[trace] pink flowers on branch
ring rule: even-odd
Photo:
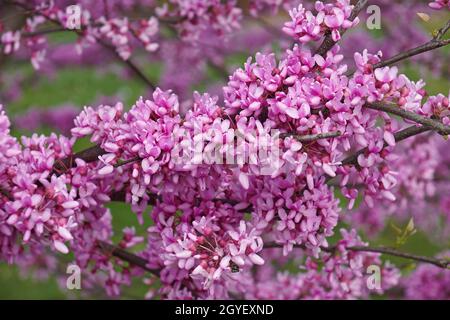
[[[316,1],[314,14],[300,6],[290,12],[292,20],[282,29],[299,41],[280,56],[258,53],[232,74],[223,90],[224,102],[210,95],[195,92],[186,113],[181,114],[179,98],[173,91],[157,88],[149,99],[141,98],[126,112],[122,103],[86,108],[76,117],[70,138],[57,135],[22,137],[21,143],[11,136],[9,120],[2,110],[0,116],[0,259],[18,263],[25,259],[37,259],[45,247],[63,253],[73,252],[75,261],[89,272],[88,286],[104,283],[109,295],[119,295],[121,285],[127,285],[146,270],[159,277],[161,285],[157,292],[149,290],[148,298],[157,294],[170,299],[193,298],[197,299],[243,297],[247,298],[328,299],[366,298],[371,294],[382,293],[398,284],[399,272],[392,264],[380,262],[380,251],[373,253],[354,231],[343,231],[335,244],[329,242],[342,218],[340,199],[334,195],[339,191],[352,209],[360,195],[366,206],[372,209],[377,201],[392,203],[401,195],[396,186],[408,179],[398,179],[398,160],[394,151],[400,141],[427,130],[444,136],[449,134],[449,97],[443,94],[427,97],[423,81],[413,82],[394,66],[375,67],[382,62],[382,51],[374,54],[364,50],[354,54],[355,72],[349,73],[338,45],[314,51],[303,44],[320,42],[327,36],[337,43],[344,31],[356,25],[355,8],[346,0],[339,0],[329,4]],[[236,27],[240,12],[233,1],[170,1],[171,5],[158,9],[158,17],[175,18],[182,37],[198,37],[207,25],[220,32]],[[156,17],[141,21],[136,26],[126,18],[105,16],[95,20],[86,13],[79,36],[81,43],[100,41],[112,46],[124,61],[131,55],[130,35],[138,39],[147,50],[154,51],[159,45],[153,41],[158,29]],[[153,222],[146,235],[146,246],[134,255],[127,254],[129,265],[120,260],[120,250],[131,249],[145,239],[127,227],[118,248],[105,252],[105,243],[111,242],[113,217],[106,206],[111,200],[130,203],[140,222],[149,217]],[[290,260],[300,265],[300,274],[285,274],[273,269],[273,263],[286,263]],[[380,268],[383,281],[373,288],[367,286],[369,267]],[[40,16],[63,23],[60,9],[53,6],[39,11]],[[88,137],[95,146],[77,154],[73,147],[76,139]],[[16,36],[9,34],[1,38],[9,54],[16,50]],[[278,292],[279,280],[291,289],[284,297]],[[336,189],[329,183],[336,180]]]
[[[23,45],[31,52],[31,60],[35,69],[39,69],[45,55],[47,43],[47,34],[54,32],[73,32],[77,34],[77,47],[79,54],[84,48],[100,42],[104,46],[111,46],[123,60],[128,60],[137,43],[141,45],[147,52],[154,52],[159,48],[156,40],[159,30],[158,20],[154,17],[132,21],[127,18],[111,18],[104,16],[96,17],[89,10],[89,3],[69,6],[60,5],[53,1],[43,1],[39,5],[33,6],[27,3],[18,1],[12,3],[24,10],[32,12],[32,16],[26,20],[25,26],[21,30],[4,32],[1,37],[1,43],[4,54],[9,54],[18,50],[23,40]],[[49,29],[48,26],[55,27],[60,29]]]
[[[350,19],[353,7],[350,3],[350,0],[338,0],[333,3],[325,4],[319,0],[315,4],[315,12],[306,10],[301,3],[297,8],[292,9],[289,13],[291,17],[292,21],[286,22],[283,31],[294,38],[301,43],[306,43],[312,41],[316,41],[322,38],[327,32],[331,32],[332,38],[334,41],[338,41],[341,37],[340,30],[348,29],[354,26],[360,21],[356,17],[352,22]]]

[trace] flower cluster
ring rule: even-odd
[[[6,190],[2,198],[2,228],[4,233],[11,235],[15,232],[20,234],[24,243],[32,242],[34,237],[46,239],[56,250],[67,254],[68,249],[64,242],[74,239],[70,230],[76,227],[76,218],[79,204],[75,199],[76,195],[73,190],[68,189],[65,177],[58,177],[53,171],[53,165],[56,159],[63,158],[70,153],[74,141],[63,137],[58,137],[53,134],[49,137],[34,135],[30,138],[23,138],[21,147],[16,140],[9,135],[9,122],[5,117],[2,110],[2,130],[1,134],[2,146],[8,148],[2,155],[6,161],[2,161],[1,178],[3,182],[2,187]]]
[[[450,277],[448,270],[438,268],[438,267],[431,265],[420,264],[414,271],[401,281],[405,291],[405,295],[407,299],[422,300],[448,300],[450,297],[449,285]],[[440,258],[444,259],[449,257],[448,253],[440,254]]]
[[[394,202],[386,200],[381,200],[378,205],[371,208],[364,204],[359,207],[349,215],[345,219],[355,227],[365,230],[369,235],[374,236],[383,229],[388,219],[393,218],[405,223],[412,218],[416,227],[421,230],[433,233],[433,239],[444,239],[450,234],[446,224],[441,225],[441,221],[449,221],[450,211],[448,206],[447,187],[445,182],[449,176],[448,164],[450,163],[449,153],[446,147],[446,142],[442,137],[431,135],[433,136],[419,136],[411,138],[409,146],[402,145],[398,146],[392,155],[391,166],[396,178],[397,182],[392,191],[395,194],[402,194],[401,198]],[[411,163],[410,159],[417,160]],[[430,216],[430,211],[435,213]]]
[[[168,3],[165,4],[161,7],[157,8],[158,17],[162,19],[172,19],[178,27],[180,36],[187,41],[198,41],[201,35],[205,32],[211,31],[216,34],[223,35],[228,33],[240,27],[239,22],[242,16],[242,10],[236,6],[236,0],[230,0],[222,1],[218,0],[170,0],[169,3],[174,5],[171,9]]]
[[[307,271],[303,280],[301,295],[305,298],[314,299],[352,299],[370,294],[370,290],[379,294],[393,287],[398,283],[400,276],[398,269],[388,263],[383,266],[379,257],[381,254],[353,251],[346,248],[361,246],[368,246],[357,235],[355,229],[349,232],[341,230],[342,239],[336,245],[336,252],[324,253],[323,262],[323,267],[319,270],[319,264],[311,260],[306,265]],[[369,275],[375,271],[375,269],[380,271],[380,283],[370,283]]]
[[[169,284],[175,287],[179,286],[173,282],[184,283],[188,280],[192,281],[192,285],[199,284],[198,290],[208,290],[211,295],[217,294],[224,284],[224,280],[233,278],[233,274],[249,268],[253,265],[261,265],[265,262],[257,253],[262,250],[263,242],[257,230],[241,219],[237,231],[229,226],[224,231],[220,228],[222,224],[229,217],[202,217],[188,225],[184,224],[174,225],[174,219],[170,218],[166,221],[160,221],[165,225],[161,232],[159,226],[151,229],[151,233],[157,232],[163,234],[162,243],[166,251],[160,254],[165,266],[162,272],[178,273],[178,277]],[[186,275],[182,278],[178,278],[182,273]]]
[[[10,54],[15,52],[19,50],[20,44],[20,38],[21,36],[20,32],[16,31],[16,32],[9,31],[2,34],[0,41],[3,47],[3,52],[6,54]]]
[[[153,52],[157,50],[160,45],[154,41],[158,31],[158,21],[154,16],[147,20],[141,20],[135,25],[130,22],[127,18],[119,19],[120,18],[108,19],[102,17],[93,23],[95,25],[100,25],[100,27],[89,27],[89,31],[92,35],[85,38],[87,39],[95,41],[103,41],[100,39],[105,39],[113,45],[116,51],[123,60],[128,60],[132,53],[132,49],[131,44],[134,36],[137,38],[148,52]]]
[[[40,32],[40,26],[44,25],[49,21],[60,26],[60,28],[74,31],[78,35],[77,45],[77,49],[79,53],[85,48],[95,43],[99,43],[106,46],[111,46],[123,60],[128,60],[134,47],[133,43],[139,42],[143,48],[149,52],[153,52],[157,50],[159,46],[156,40],[159,29],[158,20],[154,17],[143,19],[136,21],[130,21],[126,18],[108,18],[104,16],[94,18],[89,10],[89,6],[86,8],[80,5],[75,9],[71,6],[64,7],[63,5],[59,6],[54,2],[48,3],[44,2],[37,6],[30,8],[25,3],[20,6],[34,13],[30,18],[27,18],[25,25],[21,30],[9,31],[2,34],[0,44],[2,44],[4,53],[10,54],[18,50],[22,41],[31,54],[31,61],[35,69],[40,69],[42,62],[44,61],[47,49],[47,39],[46,32]],[[79,13],[79,19],[73,16]]]
[[[356,18],[352,21],[350,19],[353,7],[348,0],[339,0],[332,4],[325,4],[319,0],[315,4],[315,9],[316,13],[305,9],[302,4],[288,12],[292,20],[286,23],[285,24],[283,31],[294,38],[301,43],[306,43],[312,41],[318,41],[327,32],[331,32],[332,38],[334,41],[338,41],[341,37],[341,31],[353,27],[360,21]]]

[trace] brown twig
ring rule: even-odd
[[[50,28],[41,30],[33,31],[35,32],[30,32],[22,33],[22,37],[32,37],[47,34],[62,32],[68,32],[72,30],[70,30],[65,28],[57,27],[53,27],[55,28]]]
[[[381,61],[373,66],[374,70],[375,69],[391,65],[403,60],[407,59],[425,52],[433,50],[450,44],[450,39],[440,40],[434,40],[434,39],[426,43],[417,47],[401,53],[394,56],[388,59]]]
[[[400,61],[407,59],[416,55],[442,47],[450,44],[450,39],[442,39],[443,37],[450,28],[450,18],[445,25],[437,31],[435,36],[429,41],[415,48],[409,50],[405,52],[400,53],[390,58],[380,62],[374,65],[374,69],[383,67],[388,66]]]
[[[353,246],[352,246],[346,248],[346,250],[364,252],[372,252],[384,254],[420,262],[431,264],[444,269],[450,269],[450,261],[445,259],[440,259],[432,257],[421,256],[396,250],[397,249],[386,247]],[[104,254],[113,256],[127,262],[132,265],[140,268],[158,277],[160,276],[161,270],[148,267],[148,262],[143,258],[133,253],[103,241],[99,241],[98,245],[100,249]],[[332,253],[336,251],[337,247],[335,245],[330,247],[322,247],[321,250]],[[269,243],[264,245],[264,248],[281,248],[281,245],[274,243]],[[294,247],[305,249],[305,246],[299,245]]]
[[[121,162],[116,164],[117,165],[114,165],[115,168],[119,167],[132,163],[136,162],[141,160],[141,158],[137,156],[133,158],[132,158],[122,161]]]
[[[381,68],[382,67],[389,66],[398,62],[412,57],[420,54],[426,52],[442,47],[450,44],[450,39],[442,39],[447,32],[450,28],[450,18],[445,25],[437,31],[436,35],[429,41],[423,44],[404,52],[402,52],[388,59],[378,62],[377,64],[373,65],[373,69]],[[345,74],[348,76],[354,75],[354,70]]]
[[[160,271],[162,270],[157,269],[153,269],[148,266],[147,260],[135,254],[123,249],[116,246],[110,244],[104,241],[98,241],[98,247],[104,254],[113,256],[129,263],[132,265],[139,267],[144,270],[158,277],[160,276]]]
[[[99,145],[95,145],[85,150],[79,152],[73,155],[60,160],[56,162],[54,167],[56,172],[63,173],[75,165],[74,160],[78,158],[83,160],[88,163],[98,160],[98,157],[102,155],[107,153]],[[317,134],[305,135],[293,135],[288,133],[281,136],[292,136],[298,140],[302,142],[310,142],[322,139],[337,137],[341,135],[341,132],[337,131],[322,133]],[[116,168],[122,166],[142,160],[138,156],[123,161],[115,165]]]
[[[407,259],[414,260],[420,262],[432,264],[438,267],[446,269],[450,269],[450,261],[443,259],[439,259],[432,257],[421,256],[409,253],[399,251],[393,248],[385,247],[373,247],[356,246],[352,247],[348,247],[347,249],[353,251],[375,252],[385,254],[402,258]]]
[[[341,136],[343,134],[339,131],[331,131],[333,132],[317,133],[319,134],[302,135],[282,134],[281,137],[291,136],[297,140],[304,143],[309,142],[311,142],[323,139],[333,138]]]
[[[440,259],[432,257],[421,256],[409,253],[403,252],[393,248],[387,247],[354,246],[346,247],[346,249],[351,251],[370,252],[380,253],[420,262],[432,264],[438,267],[446,269],[450,269],[450,261],[445,259]],[[333,253],[337,250],[337,246],[332,246],[328,247],[321,247],[322,251]],[[282,245],[275,243],[269,243],[264,245],[264,248],[282,248]],[[295,248],[306,249],[305,245],[296,245]]]
[[[450,126],[445,125],[440,121],[425,117],[415,113],[408,111],[404,110],[393,104],[375,102],[373,103],[368,103],[363,106],[370,109],[386,112],[390,113],[415,122],[431,128],[431,129],[436,131],[443,135],[447,135],[450,134]]]
[[[88,163],[98,160],[98,157],[107,153],[106,151],[102,149],[99,145],[95,145],[65,158],[59,160],[55,162],[53,169],[54,173],[61,174],[65,172],[69,169],[75,166],[75,159],[81,159]]]

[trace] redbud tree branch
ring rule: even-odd
[[[97,161],[99,156],[106,154],[106,151],[99,146],[95,145],[62,159],[56,161],[53,167],[53,172],[56,174],[60,174],[65,172],[69,169],[75,166],[75,159],[80,159],[88,163],[92,162]]]
[[[317,53],[324,54],[330,49],[334,46],[335,42],[331,38],[331,34],[328,34],[319,48],[318,47]],[[353,9],[351,15],[350,20],[354,20],[367,3],[367,0],[359,0]],[[448,23],[446,28],[442,28],[439,32],[436,38],[439,40],[448,29]],[[99,147],[91,147],[98,151],[97,156],[104,154],[104,151]],[[68,161],[67,158],[62,160],[65,164],[72,163],[72,160]],[[81,155],[73,155],[86,161],[89,159],[84,159]],[[92,161],[96,160],[92,158],[88,158]],[[364,152],[362,149],[358,152]],[[423,132],[423,128],[419,131]],[[356,154],[356,158],[357,156],[360,154]],[[66,168],[69,168],[66,164]],[[425,130],[426,131],[429,129]]]
[[[404,52],[402,52],[388,59],[381,61],[374,65],[373,64],[373,69],[389,66],[403,60],[405,60],[425,52],[431,51],[438,48],[446,46],[450,44],[450,39],[442,39],[447,32],[450,28],[450,18],[445,25],[437,31],[434,37],[429,41],[423,44]],[[350,76],[354,74],[354,70],[346,73],[346,75]]]
[[[318,140],[332,138],[341,136],[343,134],[339,131],[331,131],[333,132],[317,133],[319,134],[302,135],[282,134],[281,137],[284,137],[291,136],[297,140],[304,143],[316,141]]]
[[[393,248],[381,246],[377,247],[363,246],[351,246],[345,248],[350,251],[368,252],[372,252],[384,254],[389,255],[420,262],[432,264],[438,267],[446,269],[450,269],[450,260],[444,259],[440,259],[432,257],[422,256],[404,252],[398,250]],[[328,247],[321,247],[322,251],[333,253],[337,250],[337,246],[332,246]],[[264,245],[264,248],[282,248],[282,245],[275,243],[269,243]],[[303,249],[307,248],[303,245],[294,246],[294,247]]]
[[[347,250],[355,251],[376,252],[389,255],[417,261],[420,262],[429,263],[441,268],[449,269],[450,261],[435,258],[416,255],[399,251],[393,248],[381,247],[372,247],[357,246],[353,247],[348,247]],[[143,269],[149,271],[146,265],[145,260],[137,256],[122,249],[109,245],[109,251],[116,257],[126,261]],[[431,128],[423,126],[411,126],[394,134],[395,140],[398,142],[418,134],[431,130]],[[343,165],[353,164],[357,165],[357,159],[358,155],[363,153],[368,149],[365,148],[358,151],[354,154],[341,161]],[[323,247],[322,250],[329,252],[333,252],[337,247]],[[123,201],[124,197],[123,193],[117,195],[117,198],[111,198],[113,200]],[[277,244],[272,244],[268,243],[263,247],[268,248],[281,247]],[[153,195],[150,202],[154,203],[156,195]],[[155,270],[150,271],[153,275]]]
[[[71,168],[75,166],[75,159],[80,159],[88,163],[92,162],[97,161],[99,156],[106,154],[107,152],[98,145],[93,146],[81,151],[62,159],[56,161],[53,170],[55,174],[61,174],[67,171]],[[317,140],[330,138],[337,137],[341,135],[341,131],[332,131],[334,132],[321,133],[317,134],[305,135],[295,135],[288,133],[281,136],[292,136],[296,139],[301,142],[312,142]],[[131,163],[136,162],[141,160],[140,156],[129,159],[123,161],[115,165],[115,167],[119,167]]]
[[[160,269],[153,269],[148,267],[148,261],[145,259],[135,254],[128,251],[117,246],[112,245],[104,241],[98,241],[97,243],[99,248],[105,255],[109,256],[113,256],[127,262],[132,265],[140,268],[158,277],[160,276]]]
[[[373,103],[368,103],[364,105],[367,108],[371,109],[385,112],[393,114],[399,116],[404,119],[407,119],[431,128],[431,129],[436,131],[443,135],[447,135],[450,134],[450,126],[445,125],[441,122],[433,119],[432,118],[428,118],[412,112],[404,110],[393,104],[389,103],[383,103],[375,102]]]
[[[42,35],[55,33],[62,32],[67,32],[72,30],[68,30],[70,29],[59,27],[53,27],[55,28],[50,28],[39,30],[32,32],[21,33],[23,37],[31,37],[38,36]]]
[[[353,251],[374,252],[398,257],[412,260],[420,262],[432,264],[438,267],[446,269],[450,269],[450,261],[445,259],[440,259],[432,257],[421,256],[417,255],[396,250],[397,249],[386,247],[375,247],[354,246],[346,249]]]
[[[416,55],[442,47],[450,44],[450,39],[442,39],[443,37],[450,28],[450,18],[443,27],[437,31],[436,35],[429,41],[419,46],[409,50],[405,52],[400,53],[390,58],[380,62],[374,65],[374,69],[383,67],[391,65],[398,62],[412,57]]]
[[[350,251],[367,252],[373,252],[402,258],[424,263],[431,264],[444,269],[450,269],[450,262],[449,260],[417,255],[400,251],[393,248],[385,247],[355,246],[346,247],[346,249]],[[148,267],[148,261],[141,257],[135,254],[123,249],[105,242],[103,241],[98,241],[98,246],[105,255],[110,255],[127,262],[132,265],[140,268],[158,277],[159,277],[161,269],[152,269]],[[321,249],[326,252],[334,253],[338,247],[332,246],[330,247],[322,247]],[[269,243],[263,246],[265,248],[281,248],[281,245],[274,243]],[[294,247],[305,249],[305,247],[301,245]]]
[[[431,257],[421,256],[409,253],[402,252],[392,248],[384,247],[353,246],[351,247],[347,247],[346,249],[351,251],[374,252],[395,256],[403,258],[431,264],[441,268],[449,269],[450,261],[445,259],[439,259]],[[126,250],[103,241],[98,241],[97,243],[100,250],[106,255],[110,255],[120,259],[140,268],[154,275],[159,277],[161,270],[148,267],[148,262],[143,258]],[[321,250],[328,252],[333,252],[337,249],[336,245],[331,247],[322,247]],[[275,243],[270,243],[263,246],[266,248],[280,248],[281,246]],[[0,191],[9,198],[12,198],[7,191],[0,187]],[[300,245],[295,247],[306,248]]]

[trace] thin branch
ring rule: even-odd
[[[102,149],[99,145],[95,145],[65,158],[56,161],[53,167],[53,171],[57,174],[61,174],[67,171],[71,168],[75,166],[75,159],[81,159],[88,163],[98,160],[98,157],[107,153],[106,151]]]
[[[126,202],[126,192],[123,190],[112,193],[110,196],[111,201],[118,202]],[[149,197],[147,204],[150,205],[156,205],[157,201],[162,199],[161,198],[159,195],[152,193],[148,193]]]
[[[434,39],[426,43],[417,47],[401,53],[383,61],[381,61],[373,66],[374,70],[375,69],[391,65],[403,60],[407,59],[425,52],[433,50],[450,44],[450,39],[440,40],[434,40]]]
[[[450,44],[450,39],[442,39],[443,37],[450,28],[450,18],[445,25],[437,31],[435,36],[429,41],[423,44],[409,50],[405,52],[400,53],[388,59],[381,61],[373,66],[374,69],[383,67],[388,66],[409,58],[420,54],[429,51],[445,46]]]
[[[50,28],[41,30],[33,31],[35,32],[30,32],[22,33],[22,36],[25,37],[31,37],[48,34],[62,32],[70,32],[71,30],[66,28],[56,27],[52,28]]]
[[[305,135],[294,135],[287,133],[289,134],[282,134],[281,137],[291,136],[295,138],[297,140],[304,143],[309,142],[317,141],[318,140],[332,138],[341,136],[343,134],[339,131],[331,131],[333,132],[328,132],[315,134]]]
[[[160,271],[162,270],[149,268],[148,265],[147,260],[139,256],[128,251],[103,241],[98,241],[98,246],[101,251],[105,254],[109,256],[113,256],[129,263],[134,266],[140,267],[142,269],[158,277],[160,276]]]
[[[136,162],[142,159],[138,156],[135,157],[127,160],[122,161],[115,165],[114,166],[115,168],[119,167],[132,163]]]
[[[370,252],[379,253],[411,260],[419,262],[431,264],[444,269],[450,269],[450,261],[445,259],[440,259],[432,257],[421,256],[396,250],[397,249],[386,247],[351,246],[346,248],[347,250],[361,252]],[[108,256],[113,256],[127,262],[132,265],[140,268],[158,277],[160,276],[161,270],[148,267],[148,262],[143,258],[133,253],[103,241],[98,241],[98,246],[102,252]],[[321,249],[327,252],[334,253],[337,249],[336,245],[331,247],[322,247]],[[264,248],[281,248],[281,245],[274,243],[269,243],[264,245]],[[305,245],[299,245],[294,247],[305,249]]]
[[[156,88],[156,87],[153,83],[140,69],[131,59],[125,60],[122,59],[115,49],[113,49],[114,51],[115,56],[131,70],[135,73],[135,75],[143,81],[147,86],[153,90],[157,89]],[[106,47],[104,43],[101,41],[100,43],[104,46]]]
[[[403,252],[393,248],[385,247],[354,246],[350,246],[345,249],[352,251],[367,252],[371,252],[380,253],[420,262],[432,264],[438,267],[446,269],[450,269],[450,261],[445,259],[440,259],[432,257],[421,256],[409,253]],[[331,246],[329,247],[321,247],[321,250],[331,253],[335,252],[338,246]],[[275,243],[267,243],[269,244],[264,244],[264,248],[282,248],[282,245]],[[293,248],[307,249],[304,245],[297,245]]]
[[[421,256],[413,254],[402,252],[397,250],[393,248],[385,247],[373,247],[355,246],[347,248],[347,249],[352,251],[356,251],[375,252],[389,255],[399,257],[406,259],[413,260],[420,262],[432,264],[438,267],[446,269],[450,269],[450,261],[443,259],[439,259],[432,257]]]
[[[95,161],[99,158],[98,157],[106,153],[98,144],[85,150],[79,152],[73,155],[60,160],[55,164],[55,171],[62,172],[66,171],[75,165],[73,161],[77,158],[81,159],[88,163]],[[321,133],[317,134],[305,135],[293,135],[288,133],[281,136],[292,136],[301,142],[310,142],[322,139],[337,137],[341,135],[341,131],[332,131],[334,132]],[[138,157],[134,157],[127,160],[125,160],[115,165],[116,168],[122,166],[139,161],[142,158]]]
[[[435,37],[429,41],[423,44],[409,50],[405,52],[402,52],[388,59],[381,61],[374,65],[373,64],[373,69],[381,68],[382,67],[389,66],[398,62],[420,54],[426,52],[445,46],[450,44],[450,39],[442,40],[443,37],[450,28],[450,18],[445,25],[437,31]],[[345,74],[348,76],[352,76],[356,71],[349,71]]]
[[[415,113],[404,110],[393,104],[385,104],[376,102],[374,103],[368,103],[363,106],[370,109],[386,112],[390,113],[415,122],[431,128],[436,131],[443,135],[447,135],[450,134],[450,126],[445,125],[441,122],[430,118],[425,117]]]
[[[431,127],[421,126],[411,126],[394,134],[395,142],[399,142],[408,138],[431,130]],[[87,162],[95,161],[98,157],[98,155],[101,155],[99,151],[104,152],[98,145],[84,151],[78,153],[71,157],[76,158],[80,158]],[[364,148],[357,151],[353,154],[341,161],[342,165],[354,165],[359,167],[357,160],[358,156],[366,152],[368,148]],[[114,192],[110,197],[112,201],[125,202],[125,191],[120,191],[118,192]],[[154,194],[150,194],[149,205],[154,205],[159,197]],[[239,202],[231,199],[215,199],[218,201],[223,201],[230,204],[234,205]],[[93,153],[88,157],[83,158],[83,153],[89,154],[88,150]],[[67,158],[60,160],[66,163],[70,163],[70,160]],[[328,183],[334,178],[328,177],[326,181]],[[59,167],[59,169],[54,171],[62,170],[65,167]],[[246,210],[251,210],[251,206],[249,206]],[[385,142],[385,148],[387,145]],[[129,161],[134,160],[134,158]]]
[[[332,38],[331,32],[329,31],[328,31],[322,43],[315,53],[324,56],[336,43]],[[364,8],[367,3],[368,0],[357,0],[359,1],[355,4],[350,17],[349,18],[350,21],[352,21],[359,15],[360,11]],[[345,33],[345,29],[341,29],[340,32],[341,36]]]

